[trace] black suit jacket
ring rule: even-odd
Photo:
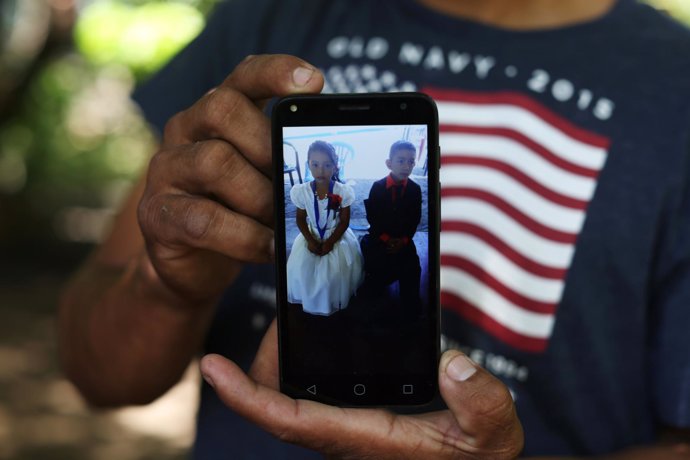
[[[386,177],[372,184],[368,199],[364,201],[368,219],[370,225],[369,234],[376,242],[383,233],[387,234],[392,238],[408,237],[411,241],[421,220],[422,199],[420,186],[409,178],[403,196],[398,196],[394,204],[391,191],[386,189]]]

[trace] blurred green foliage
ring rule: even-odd
[[[84,56],[96,64],[120,63],[125,65],[137,75],[145,75],[158,68],[172,56],[193,37],[199,33],[204,24],[204,16],[191,5],[180,3],[147,3],[139,5],[131,5],[113,1],[94,3],[82,13],[75,32],[77,46]]]
[[[133,81],[128,70],[123,67],[110,66],[97,68],[74,54],[51,60],[31,83],[19,109],[0,131],[0,164],[4,164],[0,176],[0,191],[11,205],[11,219],[3,220],[3,228],[10,233],[3,240],[5,244],[11,242],[10,250],[22,249],[17,244],[44,250],[54,249],[62,241],[93,241],[97,236],[94,229],[69,229],[62,213],[72,205],[97,209],[116,205],[119,199],[116,187],[123,191],[145,163],[154,142],[148,130],[128,100],[128,91]]]
[[[660,9],[666,11],[679,20],[687,24],[690,24],[690,1],[686,0],[646,0],[647,2]]]
[[[35,67],[10,107],[2,107],[4,118],[0,127],[0,255],[0,264],[33,263],[37,260],[56,267],[70,266],[80,259],[107,227],[115,210],[146,163],[156,141],[128,97],[137,82],[157,70],[201,31],[205,22],[205,15],[215,6],[216,0],[165,1],[127,0],[96,1],[85,3],[73,26],[73,38],[42,55],[25,57],[37,61],[13,66],[20,69]],[[45,11],[49,2],[39,0],[23,4],[18,0],[9,11],[18,15],[14,20],[23,22],[22,7],[31,6],[27,18],[35,17],[37,8],[42,4]],[[34,37],[51,36],[37,23]],[[2,49],[3,53],[11,54],[12,50]]]

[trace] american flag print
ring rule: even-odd
[[[478,93],[427,88],[423,91],[436,100],[439,114],[441,157],[441,304],[491,335],[519,350],[536,353],[545,352],[554,327],[557,309],[563,294],[566,276],[574,255],[576,241],[585,220],[588,205],[594,194],[599,173],[605,163],[610,143],[609,139],[576,126],[525,94],[510,92]]]

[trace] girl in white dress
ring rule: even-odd
[[[349,228],[350,208],[355,199],[354,190],[349,186],[338,181],[337,155],[332,145],[323,141],[316,141],[308,148],[307,159],[313,181],[293,186],[290,192],[291,199],[297,208],[296,222],[300,232],[295,239],[287,264],[288,302],[302,304],[304,312],[317,315],[329,315],[347,307],[350,299],[361,283],[363,278],[362,257],[357,238]]]

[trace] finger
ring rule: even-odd
[[[443,353],[439,367],[439,382],[441,394],[457,422],[462,433],[460,437],[470,448],[480,451],[490,451],[498,458],[513,458],[519,454],[522,449],[523,439],[522,427],[517,416],[512,398],[506,386],[500,381],[470,360],[467,356],[456,350],[451,350]]]
[[[317,69],[304,61],[295,57],[286,55],[263,55],[249,57],[240,63],[219,87],[208,93],[188,109],[172,117],[166,125],[164,132],[163,141],[165,145],[187,143],[214,138],[223,139],[230,143],[262,171],[269,173],[271,161],[270,134],[270,123],[261,110],[263,100],[295,93],[319,93],[323,86],[323,77]]]
[[[247,160],[267,175],[271,173],[271,149],[270,121],[262,111],[243,93],[230,87],[220,87],[215,91],[206,95],[185,111],[178,113],[167,122],[164,132],[164,145],[190,144],[211,139],[224,140],[245,156]]]
[[[271,433],[283,441],[301,445],[321,452],[339,455],[348,454],[354,457],[368,453],[368,458],[410,458],[406,453],[414,452],[422,446],[426,448],[429,441],[412,430],[400,417],[382,410],[360,409],[343,409],[306,400],[294,400],[275,390],[254,382],[235,364],[219,355],[207,355],[201,360],[200,368],[205,380],[213,387],[222,401],[235,412]],[[393,453],[385,456],[379,452]]]
[[[278,344],[277,327],[277,322],[274,318],[263,338],[251,367],[249,374],[254,380],[264,386],[278,390],[279,386]]]
[[[228,143],[216,139],[189,145],[178,146],[158,153],[152,158],[149,169],[149,182],[164,187],[167,183],[186,193],[213,197],[233,210],[257,220],[266,226],[271,226],[273,221],[273,201],[271,181],[259,171]]]
[[[324,81],[323,76],[320,71],[307,62],[294,56],[277,54],[273,55],[250,55],[242,61],[225,80],[221,86],[230,87],[241,92],[254,101],[275,97],[280,97],[297,93],[319,93],[323,87]]]
[[[148,243],[156,243],[170,247],[189,247],[208,250],[223,254],[233,259],[244,262],[266,263],[273,259],[273,233],[271,229],[248,217],[230,210],[220,204],[208,199],[185,195],[161,194],[151,198],[145,197],[138,208],[138,217],[142,231]]]

